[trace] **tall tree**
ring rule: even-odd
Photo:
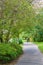
[[[3,12],[1,13],[0,14],[0,41],[4,42],[1,40],[7,41],[8,42],[10,38],[10,37],[15,36],[15,35],[19,37],[19,34],[20,32],[28,30],[29,31],[33,29],[31,28],[33,28],[35,23],[34,22],[34,17],[36,16],[33,16],[34,12],[33,8],[32,10],[32,4],[31,6],[27,0],[23,1],[25,0],[1,0],[1,7],[0,5],[1,9],[0,12]]]

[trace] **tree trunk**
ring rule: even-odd
[[[1,31],[0,34],[0,41],[2,44],[3,40],[3,31]]]

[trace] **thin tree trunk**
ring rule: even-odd
[[[0,36],[0,41],[2,44],[3,40],[3,31],[1,31]]]

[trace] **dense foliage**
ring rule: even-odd
[[[0,13],[1,11],[0,16],[0,41],[3,42],[8,42],[10,38],[14,37],[16,37],[14,36],[19,37],[19,35],[22,31],[26,31],[27,30],[25,29],[30,30],[34,27],[34,15],[33,17],[34,12],[32,8],[32,5],[26,0],[1,0],[1,1],[0,5],[1,3],[0,9],[1,7]],[[2,6],[2,4],[3,4],[3,5]],[[30,27],[30,25],[31,25],[31,26]]]
[[[34,41],[43,42],[43,8],[37,16],[36,15],[36,20],[37,22],[35,27],[35,31],[37,31],[33,34],[35,34],[34,37]]]
[[[26,39],[28,41],[35,41],[38,42],[36,41],[40,42],[43,41],[43,11],[42,13],[43,9],[42,10],[42,11],[37,14],[36,13],[31,4],[31,2],[34,0],[0,0],[0,61],[6,62],[17,58],[22,52],[22,49],[20,45],[21,43],[22,45],[23,41],[22,39]]]
[[[0,63],[3,63],[8,62],[12,60],[17,58],[21,53],[22,55],[22,47],[18,44],[13,43],[7,44],[8,43],[4,44],[6,43],[2,44],[0,42],[0,60],[1,62]]]

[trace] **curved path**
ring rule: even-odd
[[[43,57],[38,48],[35,44],[33,44],[30,42],[26,43],[28,42],[24,43],[23,48],[24,53],[19,59],[17,63],[17,64],[14,65],[43,65]]]

